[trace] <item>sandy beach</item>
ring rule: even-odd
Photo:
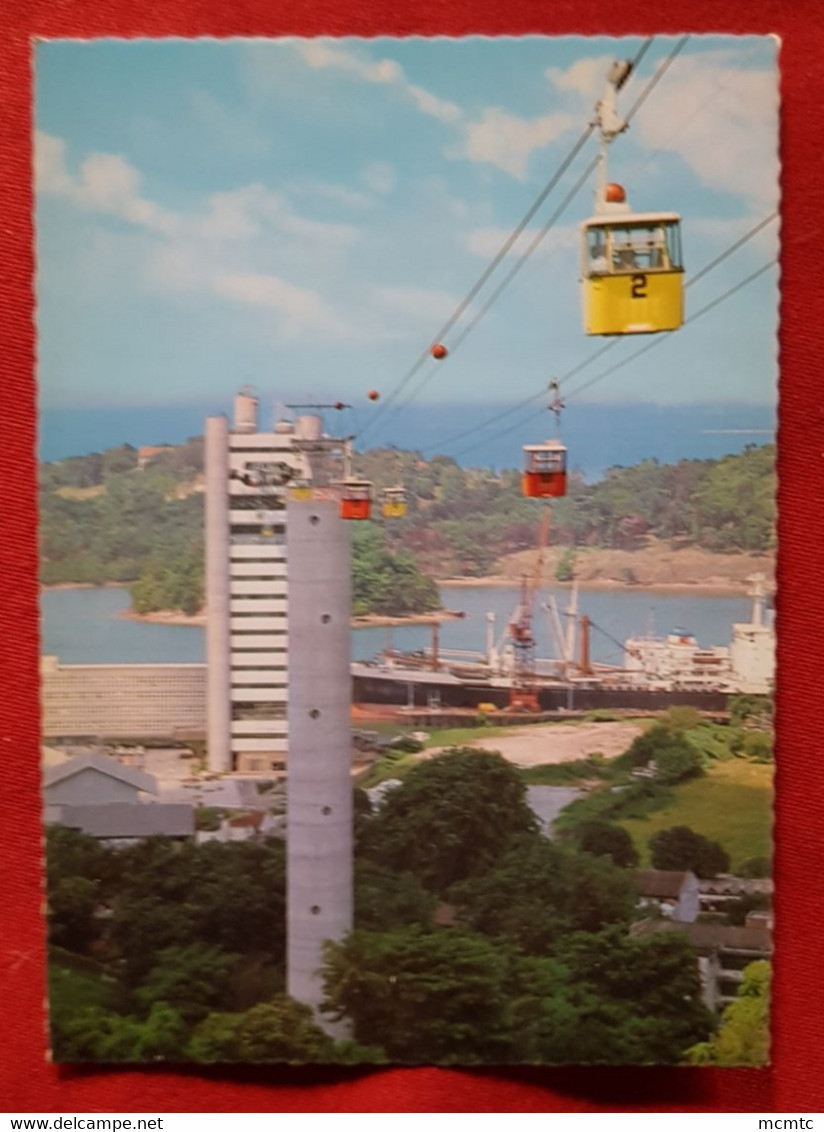
[[[699,583],[679,583],[629,584],[615,579],[578,581],[579,591],[626,593],[634,592],[715,597],[730,597],[747,596],[747,584]],[[518,579],[499,575],[478,578],[451,578],[440,580],[436,583],[443,588],[467,588],[494,587],[516,589],[522,584]],[[573,583],[544,580],[541,585],[542,590],[555,589],[570,591]]]
[[[370,628],[409,625],[425,625],[438,624],[449,621],[462,619],[464,615],[458,611],[444,610],[435,613],[401,616],[365,615],[351,618],[352,628]],[[159,624],[181,626],[206,626],[207,616],[205,610],[191,616],[178,611],[157,611],[141,614],[129,609],[121,612],[118,616],[129,620]]]

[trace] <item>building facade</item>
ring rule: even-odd
[[[287,527],[286,494],[301,482],[328,480],[328,469],[322,466],[336,455],[328,439],[323,438],[320,417],[303,415],[293,422],[279,420],[270,431],[260,430],[258,400],[245,389],[236,396],[232,424],[223,416],[206,419],[206,580],[208,689],[207,696],[207,745],[210,770],[262,772],[282,766],[287,752],[288,628]]]
[[[172,738],[183,730],[202,731],[206,712],[206,667],[202,664],[98,664],[62,665],[54,655],[41,657],[42,730],[45,738]]]

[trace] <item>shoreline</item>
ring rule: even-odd
[[[716,582],[630,584],[614,579],[578,581],[579,591],[626,593],[647,593],[678,596],[737,597],[747,597],[747,584],[715,583]],[[518,589],[522,584],[519,579],[494,575],[480,578],[450,578],[436,581],[437,586],[447,589],[482,588],[501,588]],[[571,591],[573,583],[553,581],[540,584],[539,590],[559,589]]]
[[[107,588],[128,588],[131,583],[125,582],[116,582],[108,581],[101,583],[84,583],[70,582],[47,584],[40,584],[39,588],[41,592],[45,592],[69,590],[94,589]]]
[[[579,581],[579,591],[602,592],[619,594],[642,593],[676,596],[718,597],[747,598],[747,588],[745,584],[719,583],[663,583],[631,585],[614,579]],[[444,609],[439,611],[408,615],[369,614],[353,616],[350,621],[352,629],[434,625],[463,619],[464,613],[458,610]],[[119,618],[136,622],[182,627],[206,628],[207,616],[204,610],[191,616],[175,610],[159,610],[141,615],[128,607],[117,614]],[[453,578],[439,579],[435,582],[440,588],[458,591],[462,589],[495,588],[517,590],[521,584],[520,580],[499,575],[474,578]],[[63,583],[40,586],[42,592],[104,588],[127,588],[127,583],[109,582],[100,587],[89,583]],[[542,584],[541,590],[570,590],[573,583],[552,581]]]
[[[411,625],[430,625],[463,619],[464,614],[459,611],[449,610],[403,616],[373,614],[353,616],[350,621],[351,628],[362,629]],[[205,627],[207,623],[207,616],[205,612],[189,615],[177,611],[167,610],[140,614],[131,609],[126,609],[119,613],[117,617],[131,621],[185,627]]]

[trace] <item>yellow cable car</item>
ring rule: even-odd
[[[522,491],[524,496],[531,498],[556,498],[566,495],[567,477],[567,448],[558,440],[549,440],[542,444],[526,445],[523,449],[525,460],[524,470],[522,474]]]
[[[381,494],[381,501],[382,513],[385,518],[398,518],[405,517],[408,511],[408,496],[405,488],[401,486],[384,488]]]
[[[367,520],[371,518],[371,507],[374,496],[374,488],[372,482],[352,479],[340,480],[340,517],[345,520]]]
[[[683,267],[680,236],[680,217],[674,212],[646,213],[624,213],[601,215],[585,221],[582,227],[582,274],[584,329],[588,335],[615,335],[654,333],[676,330],[683,324]]]
[[[313,495],[312,484],[307,480],[294,480],[289,488],[289,495],[291,499],[298,501],[308,501],[312,499]]]

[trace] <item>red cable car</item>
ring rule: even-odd
[[[556,498],[566,495],[567,473],[567,449],[559,440],[549,440],[543,444],[527,445],[523,448],[525,460],[524,470],[522,476],[522,489],[524,496],[531,498]]]
[[[374,495],[374,485],[369,481],[348,479],[340,482],[340,517],[345,520],[369,520],[371,516],[371,508]]]

